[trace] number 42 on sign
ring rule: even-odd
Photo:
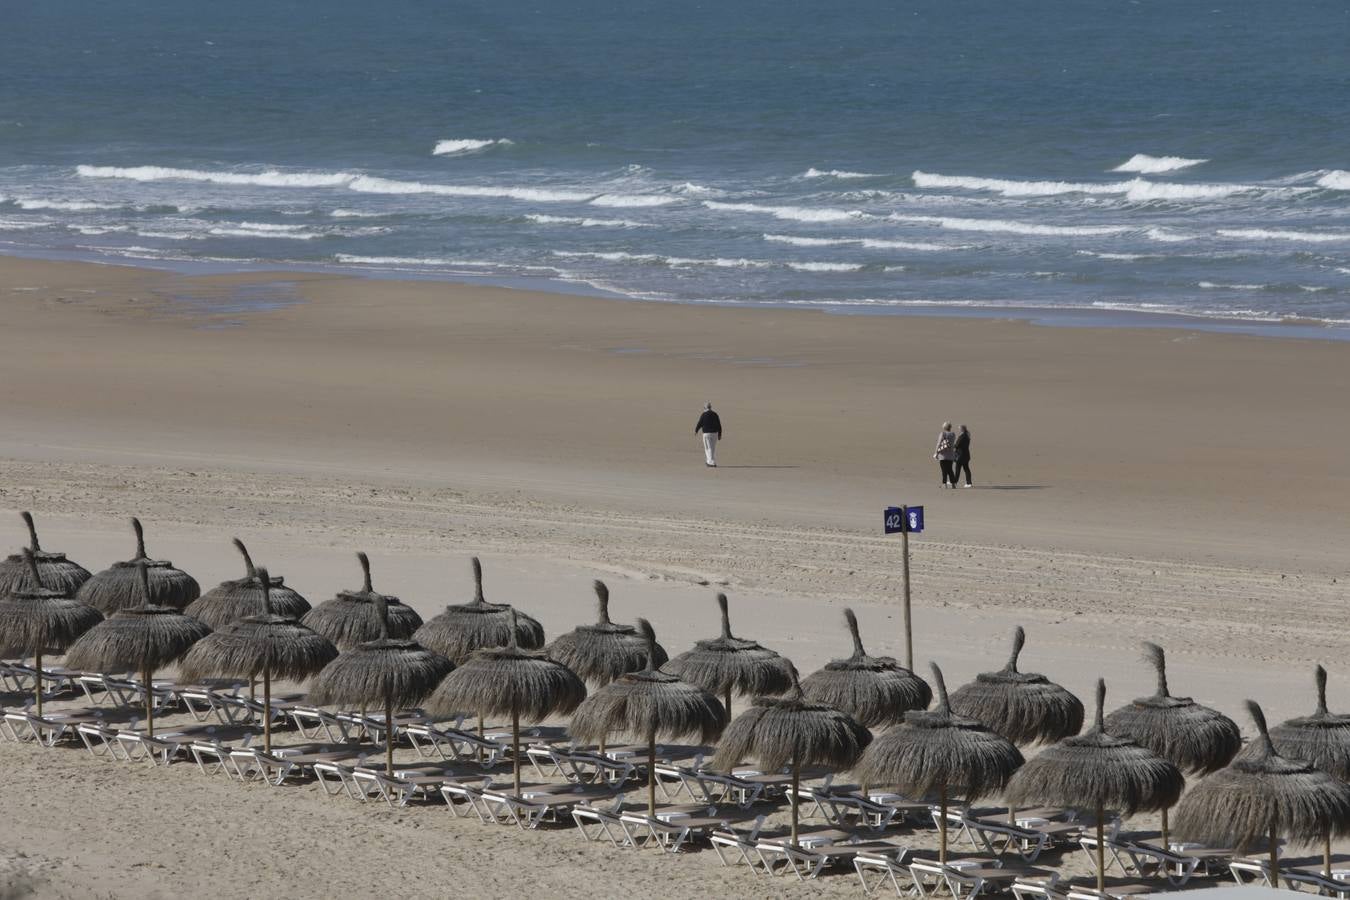
[[[884,516],[884,529],[886,534],[901,533],[905,532],[918,533],[924,531],[924,508],[920,506],[911,506],[907,507],[887,507]]]

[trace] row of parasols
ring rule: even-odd
[[[1329,876],[1331,838],[1350,833],[1350,717],[1327,711],[1325,669],[1317,668],[1318,708],[1269,730],[1259,706],[1247,703],[1260,736],[1244,750],[1238,726],[1224,714],[1169,691],[1162,648],[1144,645],[1158,678],[1157,691],[1104,716],[1105,683],[1098,681],[1093,726],[1081,735],[1085,709],[1077,696],[1043,676],[1017,668],[1026,635],[1018,627],[1008,664],[948,694],[940,669],[932,666],[939,701],[931,712],[931,686],[892,658],[867,655],[853,611],[844,611],[854,650],[801,680],[790,660],[731,632],[727,597],[719,593],[722,633],[671,659],[645,619],[632,626],[611,621],[607,587],[595,581],[599,616],[546,644],[540,623],[509,605],[485,600],[480,562],[473,559],[474,598],[426,621],[396,598],[373,590],[368,557],[358,553],[364,584],[312,608],[302,596],[254,563],[238,539],[246,574],[203,594],[189,574],[146,554],[141,522],[132,519],[137,555],[96,574],[39,544],[32,516],[24,512],[31,544],[0,563],[0,655],[41,657],[64,652],[68,668],[94,672],[139,672],[148,686],[155,671],[177,662],[182,681],[235,677],[263,683],[265,750],[270,753],[272,680],[311,681],[309,703],[383,708],[389,736],[394,710],[421,707],[431,716],[510,716],[516,787],[520,785],[519,723],[569,715],[572,738],[601,745],[622,734],[648,743],[648,812],[655,814],[656,740],[720,741],[708,768],[727,771],[744,762],[793,773],[795,791],[803,767],[854,771],[864,784],[940,803],[940,858],[946,862],[946,807],[1002,793],[1010,806],[1049,805],[1091,810],[1096,817],[1099,888],[1104,874],[1102,829],[1106,813],[1162,812],[1162,836],[1243,850],[1266,840],[1275,877],[1278,840],[1322,844]],[[753,705],[731,720],[732,694],[754,696]],[[153,735],[154,692],[146,690],[146,728]],[[1204,776],[1183,798],[1184,772]],[[1018,747],[1049,743],[1028,761]],[[386,767],[393,773],[393,740],[386,741]],[[38,678],[34,701],[41,716],[42,678]],[[792,840],[797,838],[797,805],[792,803]],[[1180,801],[1173,829],[1167,812]]]

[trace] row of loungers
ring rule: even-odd
[[[152,738],[136,727],[148,687],[131,678],[2,664],[0,678],[15,688],[31,690],[39,677],[45,685],[90,699],[90,707],[38,716],[30,709],[3,711],[0,739],[82,747],[95,757],[121,762],[192,763],[205,775],[274,786],[313,781],[327,796],[400,807],[415,803],[442,803],[453,815],[527,830],[572,824],[583,839],[625,848],[654,847],[673,854],[706,845],[725,866],[747,866],[753,872],[806,879],[850,867],[867,894],[890,888],[899,896],[945,893],[959,899],[1008,891],[1019,900],[1105,900],[1143,893],[1228,871],[1238,881],[1273,881],[1266,857],[1235,858],[1231,851],[1156,846],[1122,836],[1114,822],[1105,843],[1108,875],[1117,873],[1103,894],[1035,865],[1046,853],[1080,847],[1095,866],[1096,837],[1064,810],[1020,810],[1011,821],[1002,810],[947,810],[952,857],[942,866],[931,851],[915,851],[901,843],[900,829],[939,824],[941,812],[934,805],[838,782],[828,773],[807,771],[795,792],[788,774],[741,767],[730,773],[703,770],[711,748],[677,745],[658,746],[657,783],[665,804],[648,816],[645,800],[646,746],[576,747],[561,728],[535,725],[522,733],[521,760],[541,781],[516,788],[492,771],[511,762],[510,733],[502,729],[465,730],[463,719],[435,723],[416,710],[398,714],[387,737],[383,717],[352,711],[334,713],[307,705],[303,694],[273,698],[273,728],[291,728],[305,743],[264,751],[258,744],[263,710],[238,683],[182,684],[155,681],[148,688],[158,711],[190,714],[195,724],[162,730]],[[1318,875],[1314,859],[1283,863],[1278,877],[1285,886],[1350,899],[1350,874]],[[806,826],[794,846],[783,829],[766,830],[767,813],[784,803],[795,804]],[[412,747],[420,761],[397,766],[393,775],[367,761],[382,753],[386,738]]]

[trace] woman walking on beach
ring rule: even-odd
[[[973,487],[971,474],[969,465],[971,457],[970,445],[971,441],[971,436],[966,425],[958,425],[959,431],[954,444],[955,456],[952,477],[952,486],[956,486],[958,478],[964,470],[965,488]]]
[[[935,449],[934,458],[939,461],[942,478],[942,487],[946,488],[950,484],[951,488],[956,488],[956,476],[954,470],[954,462],[956,458],[956,451],[955,446],[956,436],[952,431],[952,424],[948,422],[943,424]]]

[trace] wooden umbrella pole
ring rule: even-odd
[[[725,691],[725,703],[724,701],[728,722],[731,718],[732,714],[731,691],[731,688],[728,686]]]
[[[655,817],[655,786],[656,782],[655,763],[655,728],[649,730],[648,739],[648,813],[649,817]]]
[[[518,708],[512,707],[512,729],[513,737],[512,748],[515,792],[518,797],[521,789],[521,771],[519,734],[520,733]]]
[[[270,679],[270,665],[265,660],[263,671],[263,691],[264,743],[266,753],[271,754],[271,702]]]
[[[143,680],[145,695],[145,703],[147,722],[147,735],[153,739],[154,734],[154,720],[153,705],[154,701],[151,680],[151,669],[147,666],[143,672]]]
[[[1097,892],[1104,892],[1105,888],[1104,837],[1104,830],[1103,825],[1104,813],[1103,804],[1099,801],[1095,807],[1097,848],[1096,852],[1097,874]]]
[[[483,759],[483,751],[482,742],[485,738],[484,723],[484,714],[480,710],[477,717],[478,723],[478,735],[480,742],[476,749],[477,762],[482,763]]]
[[[1161,843],[1164,850],[1169,850],[1169,810],[1165,806],[1161,811]]]
[[[35,697],[36,713],[39,718],[42,716],[42,702],[43,698],[42,693],[43,682],[42,667],[42,653],[40,647],[35,653],[35,667],[36,673],[34,693]]]
[[[1324,836],[1324,876],[1329,879],[1332,877],[1331,840],[1330,829]]]
[[[800,797],[799,793],[800,769],[797,756],[794,752],[792,767],[792,798],[790,803],[791,813],[791,846],[796,849],[798,845],[798,826]]]
[[[1271,887],[1278,889],[1279,885],[1278,851],[1276,842],[1278,819],[1273,819],[1270,827],[1269,842],[1269,882]]]
[[[941,865],[946,865],[948,852],[948,797],[947,786],[944,782],[940,790],[940,818],[939,822],[940,834],[940,852],[939,861]]]
[[[393,777],[394,772],[393,767],[393,738],[392,715],[392,702],[387,697],[385,707],[385,726],[386,748],[386,773],[389,777]]]

